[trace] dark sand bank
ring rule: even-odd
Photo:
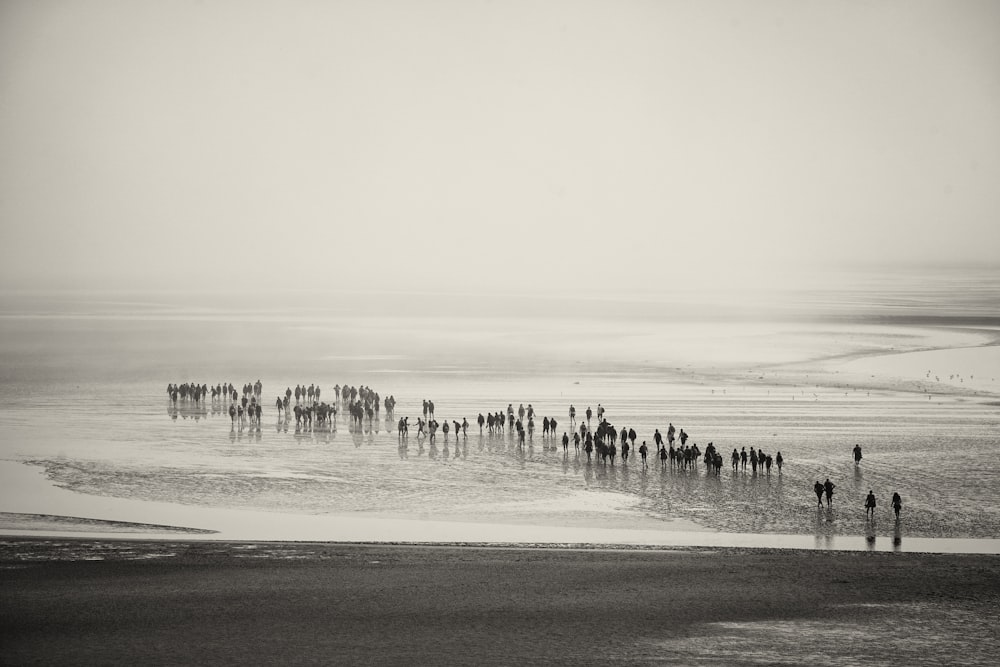
[[[156,524],[104,520],[60,515],[0,512],[0,530],[26,530],[42,532],[87,532],[96,531],[114,533],[161,533],[214,534],[218,531]]]
[[[579,664],[667,662],[681,664],[997,664],[1000,660],[1000,556],[984,556],[718,549],[646,550],[583,550],[266,543],[214,543],[6,539],[0,543],[0,626],[4,664],[189,663],[460,664]]]

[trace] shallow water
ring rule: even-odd
[[[52,483],[81,494],[165,503],[313,515],[337,513],[442,521],[639,529],[685,526],[731,533],[812,535],[818,542],[834,536],[876,537],[886,541],[920,537],[993,538],[1000,534],[1000,466],[997,457],[1000,386],[982,379],[974,386],[927,389],[864,360],[940,346],[967,346],[993,342],[984,328],[782,322],[726,323],[619,321],[571,318],[449,318],[323,315],[297,311],[284,317],[218,309],[206,313],[116,304],[73,304],[74,312],[16,313],[0,318],[1,458],[41,466]],[[632,428],[652,447],[653,431],[674,423],[702,447],[713,441],[726,460],[722,472],[661,470],[658,462],[599,465],[541,438],[541,416],[557,417],[559,433],[569,430],[568,405],[581,413],[601,402],[611,423]],[[381,419],[363,432],[352,432],[341,417],[336,429],[299,430],[276,417],[273,398],[286,387],[316,382],[331,401],[333,384],[365,384],[397,398],[396,416],[410,416],[411,434],[401,449],[393,420]],[[168,382],[251,382],[259,378],[264,384],[264,416],[260,429],[232,428],[223,404],[170,406],[164,390]],[[510,437],[480,436],[474,420],[479,412],[504,410],[508,404],[533,404],[538,415],[533,441],[522,451]],[[467,418],[472,426],[467,437],[440,437],[434,447],[413,434],[423,398],[435,400],[438,421]],[[750,446],[786,458],[781,473],[733,473],[728,452]],[[833,508],[816,510],[812,482],[830,477],[837,485]],[[876,522],[865,522],[862,500],[871,488],[881,500]],[[887,498],[897,489],[905,499],[902,522],[891,520]],[[866,458],[855,468],[850,457],[854,443],[862,443]]]
[[[834,609],[826,618],[811,620],[780,620],[748,623],[728,622],[706,624],[699,636],[657,643],[647,649],[669,662],[694,665],[799,665],[809,663],[829,665],[934,665],[941,664],[979,666],[995,665],[998,657],[996,643],[1000,636],[997,630],[994,605],[967,603],[961,605],[904,603],[847,605]]]

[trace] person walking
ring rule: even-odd
[[[866,512],[866,518],[873,519],[876,507],[876,499],[872,490],[870,490],[866,498],[865,504]]]
[[[823,486],[824,488],[825,495],[827,507],[830,508],[832,504],[832,497],[834,489],[836,485],[834,484],[827,478]]]

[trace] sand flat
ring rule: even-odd
[[[5,593],[0,604],[5,663],[43,662],[51,664],[255,662],[410,664],[578,664],[667,662],[685,664],[943,664],[960,654],[963,664],[990,665],[1000,660],[997,639],[1000,603],[1000,557],[720,549],[634,550],[478,548],[266,543],[5,540],[0,543],[0,577]]]

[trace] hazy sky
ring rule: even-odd
[[[0,280],[3,286],[142,287],[333,286],[510,290],[647,286],[745,285],[771,272],[847,263],[996,260],[1000,246],[1000,3],[992,0],[789,2],[369,0],[339,2],[0,0]]]

